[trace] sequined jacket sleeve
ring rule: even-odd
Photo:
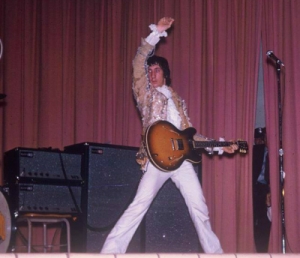
[[[143,131],[145,131],[147,127],[157,120],[167,120],[167,100],[166,96],[153,88],[149,83],[147,75],[147,58],[154,52],[154,47],[142,39],[141,45],[138,49],[135,57],[133,61],[133,91],[137,106],[141,116],[143,128]]]
[[[133,93],[139,109],[141,111],[143,105],[145,101],[145,96],[147,88],[149,88],[149,85],[146,73],[146,62],[147,58],[154,50],[154,46],[153,46],[149,44],[143,39],[142,40],[141,45],[138,49],[134,59],[133,62]]]

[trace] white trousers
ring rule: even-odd
[[[175,184],[180,191],[184,198],[192,220],[194,224],[202,247],[205,253],[223,253],[219,240],[212,230],[211,227],[208,214],[208,210],[200,183],[194,169],[193,165],[189,162],[185,161],[178,170],[170,172],[162,172],[150,163],[147,170],[140,181],[136,195],[133,201],[126,210],[116,224],[108,236],[100,253],[125,253],[128,246],[137,228],[141,222],[157,193],[164,183],[170,178]]]

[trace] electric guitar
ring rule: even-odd
[[[246,153],[248,149],[248,144],[244,141],[231,142],[213,141],[196,141],[192,138],[196,133],[196,129],[192,127],[186,129],[182,131],[178,129],[173,125],[166,121],[160,120],[155,122],[146,129],[144,140],[147,153],[150,160],[157,168],[165,172],[172,171],[180,167],[183,161],[187,160],[193,163],[197,163],[201,162],[201,149],[209,147],[225,147],[237,143],[240,153]]]

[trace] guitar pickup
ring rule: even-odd
[[[171,143],[173,151],[174,150],[184,150],[184,146],[183,141],[182,139],[175,139],[171,138]]]

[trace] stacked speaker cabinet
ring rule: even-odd
[[[81,160],[82,156],[79,154],[74,154],[64,153],[58,150],[46,149],[15,148],[9,151],[4,154],[4,178],[5,184],[8,189],[11,209],[15,214],[32,212],[39,213],[58,213],[77,214],[81,213],[80,209],[82,180],[81,173]]]
[[[82,170],[83,183],[82,202],[82,221],[78,224],[78,228],[73,228],[73,252],[99,252],[108,234],[132,200],[136,192],[142,173],[139,166],[134,159],[138,148],[104,144],[88,143],[82,143],[65,147],[65,151],[72,153],[78,153],[83,155]],[[162,188],[153,202],[144,219],[135,234],[128,248],[127,252],[135,253],[170,252],[197,252],[201,251],[197,235],[182,196],[174,184],[169,180]],[[200,180],[201,174],[201,166],[196,164],[195,169]]]
[[[89,143],[83,143],[65,147],[65,151],[73,153],[78,153],[83,155],[82,170],[82,174],[84,181],[81,207],[83,212],[82,219],[78,224],[78,228],[73,228],[73,242],[72,247],[74,252],[94,252],[99,253],[104,242],[108,234],[134,197],[138,184],[142,174],[135,160],[135,155],[138,148],[105,144]],[[139,227],[128,249],[132,252],[142,252],[141,233],[141,227]]]

